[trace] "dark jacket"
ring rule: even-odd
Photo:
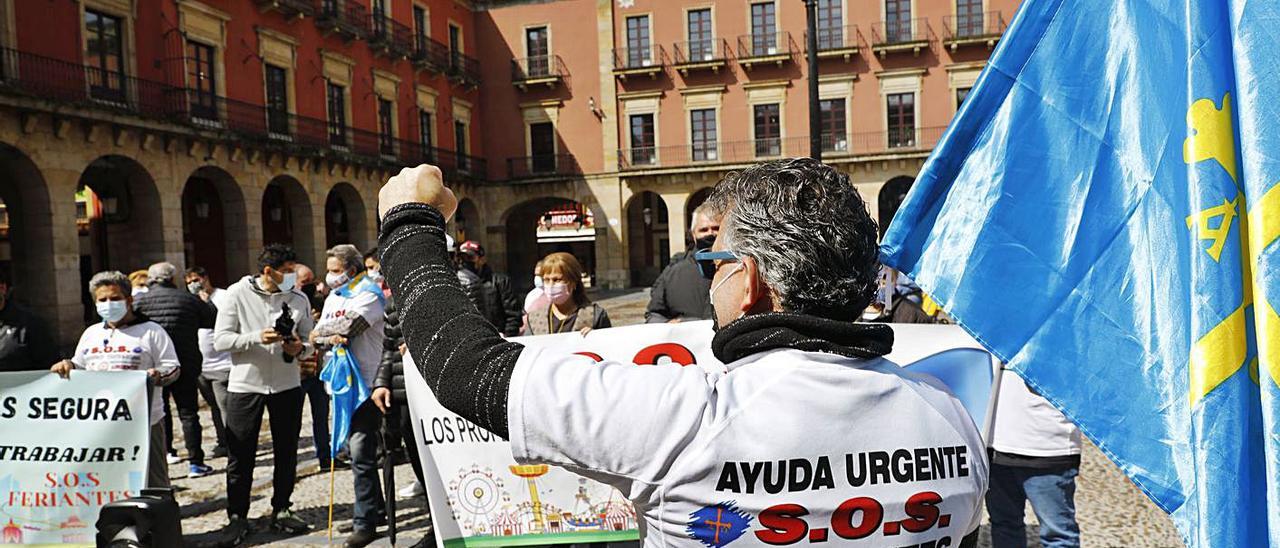
[[[134,309],[144,314],[163,328],[170,336],[180,363],[183,376],[194,380],[201,373],[203,358],[199,347],[198,328],[213,329],[218,312],[212,302],[205,302],[185,289],[179,289],[170,284],[153,283],[148,291],[135,299]]]
[[[29,310],[9,300],[0,311],[0,372],[46,370],[59,359],[56,343],[48,326]]]
[[[516,294],[507,275],[494,272],[486,265],[479,274],[464,268],[458,271],[458,278],[463,283],[464,289],[478,310],[492,325],[507,337],[519,336],[523,315],[523,302]]]
[[[678,260],[667,266],[655,282],[651,292],[651,298],[645,313],[646,323],[662,323],[679,317],[684,321],[692,321],[712,318],[711,302],[708,295],[712,283],[701,276],[692,253],[687,253]]]
[[[385,309],[384,338],[382,359],[374,381],[373,388],[385,387],[392,391],[393,405],[403,405],[407,403],[403,367],[403,357],[399,350],[403,340],[398,309],[395,305],[393,298],[388,297]]]

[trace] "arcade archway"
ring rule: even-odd
[[[278,243],[291,246],[300,258],[304,260],[315,257],[313,223],[313,217],[308,193],[296,179],[286,175],[279,175],[270,181],[263,192],[261,208],[262,241],[264,245]]]
[[[561,251],[571,253],[582,263],[588,279],[584,282],[589,286],[595,285],[596,265],[596,236],[595,217],[590,208],[576,201],[560,198],[540,198],[515,205],[506,216],[507,270],[514,284],[522,291],[531,290],[533,268],[537,261],[548,254]]]
[[[77,224],[81,222],[79,212],[84,211],[84,222],[81,241],[81,279],[83,288],[94,273],[106,270],[117,270],[125,273],[146,268],[151,264],[165,260],[164,239],[161,216],[162,208],[159,193],[152,177],[142,165],[131,158],[115,155],[96,158],[83,171],[77,187]],[[97,318],[86,290],[82,295],[85,321],[92,321]]]
[[[10,278],[10,298],[37,311],[56,311],[57,295],[51,284],[55,271],[51,205],[45,180],[36,165],[20,150],[6,144],[0,144],[0,270]],[[43,317],[52,327],[54,319],[52,313]]]
[[[670,261],[671,251],[669,231],[669,217],[666,205],[661,196],[654,192],[644,191],[633,196],[628,202],[626,209],[626,224],[630,271],[630,282],[632,286],[651,286]]]
[[[363,252],[368,246],[368,231],[366,223],[364,202],[359,193],[353,186],[347,183],[338,183],[328,193],[325,203],[325,223],[326,249],[341,244],[353,244]]]
[[[183,219],[183,244],[186,267],[199,266],[207,270],[215,286],[224,287],[250,271],[244,197],[232,176],[222,169],[212,166],[204,166],[193,172],[184,186],[182,197]]]
[[[878,195],[878,210],[880,234],[882,238],[904,200],[914,181],[913,177],[899,176],[891,179],[882,187]]]

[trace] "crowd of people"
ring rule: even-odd
[[[153,392],[147,486],[169,486],[168,465],[182,463],[176,448],[171,409],[176,408],[190,478],[213,474],[205,459],[226,456],[227,517],[223,544],[236,546],[248,537],[250,494],[264,412],[270,415],[273,479],[269,527],[297,535],[316,527],[291,510],[304,410],[310,408],[315,456],[321,469],[350,468],[354,494],[353,529],[345,544],[356,548],[373,542],[387,521],[383,488],[378,473],[380,458],[411,463],[416,479],[400,496],[424,497],[424,478],[408,413],[402,356],[416,345],[405,326],[424,322],[421,311],[407,319],[383,270],[379,251],[342,244],[327,250],[322,279],[286,245],[269,244],[258,254],[257,269],[224,288],[215,287],[206,270],[196,265],[184,271],[165,261],[131,274],[108,270],[94,275],[87,285],[100,321],[87,326],[71,358],[62,360],[49,329],[33,313],[7,298],[9,281],[0,277],[0,372],[47,369],[65,377],[77,370],[147,372]],[[919,289],[903,284],[887,304],[862,302],[870,287],[865,271],[786,272],[778,264],[808,264],[803,252],[860,270],[866,266],[808,241],[799,233],[775,242],[756,242],[744,224],[752,220],[739,213],[730,246],[721,230],[735,193],[756,193],[741,176],[690,215],[688,251],[674,256],[653,285],[644,318],[651,323],[712,320],[720,327],[732,326],[741,348],[717,346],[717,356],[729,364],[772,346],[764,336],[797,343],[796,333],[831,339],[821,351],[871,360],[880,354],[848,342],[878,349],[885,334],[871,329],[845,332],[854,320],[935,322],[938,316],[922,313]],[[440,314],[454,306],[472,306],[484,323],[466,326],[450,344],[503,350],[514,361],[471,364],[468,372],[491,367],[510,375],[518,352],[503,341],[515,336],[587,332],[612,327],[607,309],[589,298],[585,267],[572,253],[554,252],[537,261],[533,290],[521,298],[509,276],[491,269],[481,243],[444,238],[417,244],[443,250],[440,261],[465,300],[424,285],[416,288],[439,300]],[[990,491],[986,498],[997,546],[1020,546],[1023,501],[1030,500],[1041,519],[1044,546],[1078,545],[1072,497],[1079,460],[1079,433],[1018,381],[1023,390],[1001,395],[1002,404],[1029,410],[1011,423],[1018,441],[990,448]],[[330,454],[330,396],[318,375],[338,346],[351,353],[372,396],[353,413],[343,452]],[[845,183],[816,167],[790,165],[754,175],[776,186],[779,177],[809,177],[833,197],[823,207],[844,207],[849,199],[830,185]],[[505,402],[489,402],[496,410],[474,408],[480,397],[454,411],[508,438]],[[608,458],[587,448],[525,446],[526,458],[565,457],[607,466]],[[216,435],[216,446],[204,452],[199,398],[206,400]],[[406,222],[429,226],[439,220],[425,213],[382,229],[384,238]],[[573,437],[539,421],[558,420],[553,412],[543,417],[523,416],[530,427]],[[617,397],[643,399],[645,382],[640,378]],[[859,390],[837,375],[816,386]],[[832,211],[832,218],[860,224],[857,212]],[[701,434],[671,428],[652,440]],[[786,279],[807,277],[813,288],[788,287]],[[969,432],[938,432],[963,445]],[[458,379],[451,393],[461,394],[470,380]],[[408,263],[404,254],[392,255],[402,273]],[[902,398],[896,413],[919,405]],[[838,233],[848,227],[819,226],[814,229]],[[862,245],[861,235],[846,235],[851,245]],[[529,395],[554,387],[531,385]],[[847,296],[835,309],[824,302]],[[577,375],[551,365],[556,375]],[[429,534],[417,546],[435,545]],[[733,377],[750,383],[750,372]],[[466,352],[474,359],[488,352]],[[649,514],[660,527],[663,517]]]

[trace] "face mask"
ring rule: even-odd
[[[288,292],[293,290],[296,284],[297,274],[294,272],[283,273],[283,279],[278,285],[279,290],[282,292]]]
[[[97,301],[96,306],[97,313],[108,323],[115,323],[124,318],[127,313],[127,303],[123,300],[98,302]]]
[[[727,275],[718,283],[711,287],[709,291],[709,301],[711,304],[711,308],[713,324],[712,325],[713,331],[719,331],[720,327],[720,322],[716,314],[716,308],[714,304],[714,295],[719,288],[723,286],[727,280],[745,267],[740,262],[737,267]],[[738,316],[741,318],[746,313],[744,312]]]
[[[376,283],[380,283],[383,279],[382,274],[377,270],[367,270],[366,273],[367,278]]]
[[[695,240],[694,245],[695,250],[703,250],[710,249],[714,244],[716,240],[717,236],[715,235],[709,235]]]
[[[544,290],[546,295],[551,302],[555,304],[562,304],[567,301],[571,294],[566,283],[560,282],[544,286]]]
[[[533,278],[533,284],[535,288],[542,289],[544,286],[544,282],[540,276],[535,275]]]
[[[193,281],[187,284],[187,288],[190,293],[197,295],[200,293],[203,288],[203,284],[198,281]]]
[[[339,288],[347,284],[350,280],[350,276],[345,272],[336,273],[328,272],[325,279],[327,285],[331,288]]]

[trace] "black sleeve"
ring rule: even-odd
[[[497,285],[500,292],[500,297],[505,315],[505,324],[503,330],[504,334],[509,337],[519,336],[523,317],[523,302],[516,296],[511,284],[510,277],[502,276]]]
[[[401,331],[411,353],[424,378],[442,405],[452,411],[503,438],[508,438],[507,399],[511,376],[523,346],[503,339],[470,302],[448,260],[445,244],[445,218],[436,210],[424,203],[395,206],[384,216],[379,241],[382,268],[397,300]]]
[[[29,356],[33,363],[43,368],[48,368],[60,360],[58,348],[52,333],[48,328],[48,324],[42,320],[33,316],[29,321],[26,328],[26,335],[28,343],[28,350]]]
[[[605,308],[596,304],[596,310],[597,312],[593,320],[592,329],[604,329],[612,327],[610,319]]]
[[[395,364],[403,359],[398,349],[401,342],[399,323],[399,317],[394,300],[388,299],[385,311],[383,347],[381,360],[375,377],[374,388],[383,387],[391,388]]]
[[[659,276],[652,287],[650,300],[646,308],[645,315],[646,323],[665,323],[671,319],[671,313],[666,301],[666,284],[668,276],[672,268],[669,265]]]
[[[217,311],[216,307],[211,298],[208,302],[201,300],[198,296],[192,295],[192,301],[199,318],[199,328],[209,329],[213,329],[216,319]]]

